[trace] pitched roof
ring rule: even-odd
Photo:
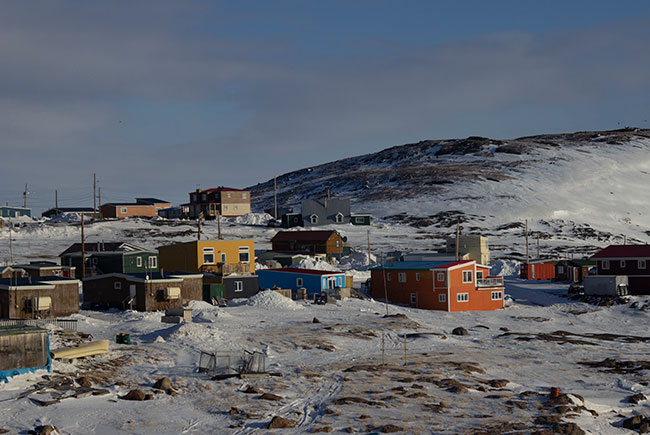
[[[93,252],[116,251],[126,252],[135,251],[147,251],[143,248],[126,242],[85,242],[85,252]],[[77,252],[81,252],[81,243],[74,243],[59,255],[60,256],[71,253]]]
[[[378,266],[370,269],[373,270],[424,270],[422,271],[431,270],[450,263],[447,261],[398,261],[396,262],[390,263],[383,266]]]
[[[154,205],[152,204],[135,203],[123,202],[112,202],[110,203],[106,203],[102,204],[102,207],[107,206],[130,206],[149,207]]]
[[[286,241],[325,241],[329,239],[336,231],[332,230],[322,230],[318,231],[281,231],[276,234],[271,240],[271,242]]]
[[[650,258],[650,245],[610,245],[592,256],[591,258]]]
[[[145,202],[149,204],[164,203],[169,203],[171,202],[155,198],[135,198],[137,202],[138,201]]]
[[[247,190],[234,188],[220,186],[220,187],[204,189],[203,190],[199,190],[199,193],[209,193],[219,191],[242,191],[247,192]],[[196,191],[192,192],[189,193],[196,193]]]
[[[340,274],[345,273],[340,271],[328,271],[311,269],[291,268],[277,268],[273,269],[266,269],[264,270],[273,271],[284,272],[304,274],[319,275],[323,275]]]
[[[457,266],[465,264],[474,262],[474,260],[459,260],[461,261],[457,261],[450,263],[449,263],[439,266],[436,267],[436,269],[448,269]]]

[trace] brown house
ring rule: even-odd
[[[46,261],[42,261],[38,262],[31,262],[28,264],[14,266],[25,270],[28,275],[32,277],[47,277],[54,276],[71,278],[75,278],[76,268],[73,266],[59,265],[55,263]]]
[[[325,230],[323,231],[280,231],[271,239],[272,247],[272,251],[288,254],[302,254],[314,256],[322,256],[328,259],[334,258],[339,259],[350,254],[350,247],[344,242],[346,241],[337,231],[331,230]]]
[[[2,266],[0,269],[0,278],[21,278],[27,275],[26,271],[18,266]]]
[[[0,279],[0,319],[24,319],[58,317],[62,317],[79,312],[79,280],[59,277],[35,278],[30,277],[15,279]]]
[[[101,218],[116,218],[120,219],[130,217],[156,217],[158,210],[155,205],[134,203],[105,203],[100,208]]]
[[[250,199],[250,191],[224,187],[220,187],[201,190],[198,189],[194,192],[189,193],[190,197],[189,210],[189,215],[191,219],[197,219],[202,212],[205,219],[215,219],[217,215],[228,217],[233,217],[243,215],[251,212]]]
[[[85,278],[83,287],[84,303],[86,305],[105,308],[110,307],[122,309],[135,309],[139,311],[157,311],[172,308],[180,308],[191,300],[202,300],[202,294],[203,278],[202,274],[166,273],[162,275],[158,272],[146,274],[128,274],[114,273]]]

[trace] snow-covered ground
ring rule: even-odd
[[[550,428],[539,416],[551,416],[561,422],[573,422],[591,434],[627,433],[616,425],[626,416],[649,411],[647,403],[629,404],[625,399],[635,393],[650,394],[645,370],[617,373],[580,365],[584,361],[620,360],[646,361],[649,340],[628,337],[647,337],[648,312],[627,304],[602,307],[567,300],[565,285],[525,281],[507,276],[507,292],[513,296],[516,304],[501,311],[446,313],[386,305],[377,301],[350,299],[324,306],[295,302],[269,291],[220,309],[203,302],[192,302],[194,323],[175,325],[160,323],[161,313],[83,311],[76,316],[80,330],[111,342],[109,354],[68,363],[54,362],[52,375],[93,378],[93,386],[109,390],[106,395],[64,399],[47,407],[38,406],[28,398],[50,399],[45,392],[18,399],[47,373],[20,375],[0,387],[0,427],[20,434],[40,424],[54,424],[64,433],[170,433],[261,433],[274,415],[282,416],[298,424],[287,433],[306,433],[328,426],[337,432],[352,430],[367,433],[390,423],[411,433],[503,432],[508,423],[523,424],[528,430]],[[217,380],[197,371],[199,351],[233,353],[257,350],[266,354],[268,371],[282,373],[282,377]],[[155,394],[152,401],[132,402],[118,398],[136,387],[148,393],[156,379],[165,376],[170,378],[177,395]],[[558,387],[576,402],[574,409],[557,413],[546,398],[550,387]],[[243,391],[250,385],[281,397],[278,401],[268,401]],[[117,332],[130,333],[131,346],[112,343]],[[458,337],[450,332],[459,325],[468,329],[468,335]],[[386,366],[382,366],[381,338],[384,337]],[[648,303],[648,298],[634,298],[630,302]],[[57,335],[53,335],[53,348],[61,344]],[[617,337],[596,335],[606,333],[622,334]]]

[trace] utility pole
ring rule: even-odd
[[[538,233],[537,238],[537,257],[539,260],[540,256],[540,238]]]
[[[55,215],[58,215],[58,190],[55,190]]]
[[[104,219],[103,218],[101,210],[101,204],[102,206],[101,199],[101,187],[99,187],[98,190],[98,205],[100,210],[99,215],[100,220]]]
[[[526,264],[530,263],[529,262],[529,252],[528,233],[528,227],[527,218],[525,221],[525,233],[526,251]]]
[[[455,255],[456,261],[459,261],[459,248],[460,228],[460,216],[457,221],[456,241],[456,250]]]
[[[84,226],[84,217],[85,217],[83,213],[81,213],[81,249],[82,271],[82,281],[84,277],[85,278],[86,267],[85,266],[85,247]]]
[[[96,173],[93,173],[93,221],[97,220],[96,219],[96,177]]]
[[[368,265],[372,264],[371,263],[371,259],[370,244],[370,230],[367,230],[367,235],[368,253]]]
[[[274,176],[274,218],[276,221],[278,217],[277,206],[277,185],[276,176]]]
[[[198,227],[197,236],[197,240],[199,240],[200,242],[201,236],[201,220],[203,216],[203,214],[204,213],[200,212],[197,221]]]
[[[13,256],[12,231],[12,223],[10,218],[9,221],[9,236],[10,256],[10,261],[13,266],[14,259]]]
[[[27,207],[27,203],[28,187],[27,183],[26,182],[23,194],[24,198],[24,203],[23,207],[25,208]]]
[[[221,232],[220,219],[221,215],[219,209],[217,212],[217,218],[216,216],[217,221],[218,233],[218,240],[222,240],[223,237],[222,236]]]

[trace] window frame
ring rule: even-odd
[[[244,246],[238,248],[238,258],[240,263],[246,263],[246,264],[250,263],[250,248],[246,246]],[[246,259],[242,261],[242,255],[244,255],[245,253]]]
[[[335,222],[338,223],[343,223],[344,217],[344,215],[342,213],[338,212],[335,216]]]
[[[608,270],[610,269],[610,265],[609,260],[601,260],[601,269],[604,270]]]
[[[503,296],[502,291],[492,291],[491,294],[491,299],[492,301],[501,300],[503,299]],[[496,294],[496,298],[495,296]]]
[[[114,289],[116,290],[120,290],[122,289],[122,285],[121,281],[114,281]]]
[[[202,264],[215,264],[216,257],[215,256],[215,249],[212,247],[204,247],[202,250],[202,257],[203,261]],[[210,255],[213,259],[210,261],[206,261],[206,255]]]
[[[225,264],[227,263],[227,256],[225,252],[220,252],[219,259],[220,259],[220,263]]]
[[[304,283],[304,282],[303,278],[296,278],[296,286],[299,288],[303,287]]]
[[[637,268],[640,269],[646,269],[646,260],[644,259],[640,259],[638,260],[637,261]]]
[[[406,283],[407,281],[407,279],[406,272],[398,272],[398,282],[401,283]]]
[[[473,271],[471,270],[463,270],[462,273],[462,283],[472,283],[473,281]],[[469,278],[470,279],[466,279],[466,274],[468,274]]]
[[[126,214],[128,212],[128,208],[126,207],[120,207],[120,213]]]
[[[317,224],[318,222],[318,216],[316,214],[312,214],[311,216],[310,214],[310,223],[313,224]]]
[[[445,272],[436,272],[436,280],[439,282],[445,282]]]
[[[391,273],[392,272],[388,271],[386,273],[386,279],[387,281],[391,281]]]
[[[417,304],[417,293],[410,293],[410,301],[411,305]]]
[[[149,257],[148,258],[148,263],[149,269],[156,269],[158,266],[157,261],[157,257],[155,256],[151,256]]]
[[[421,277],[420,272],[416,272],[415,275],[415,279],[416,281],[420,281]]]
[[[234,288],[234,292],[242,292],[243,290],[243,281],[241,281],[237,280],[239,281],[234,281],[235,286]]]
[[[438,296],[438,302],[441,303],[446,303],[446,293],[439,293]]]
[[[619,264],[620,268],[625,268],[626,266],[626,260],[619,260]]]
[[[143,260],[141,256],[137,256],[136,259],[136,267],[142,267],[143,265]]]
[[[469,302],[469,294],[468,292],[465,292],[461,293],[457,293],[457,302],[463,303],[465,302]]]

